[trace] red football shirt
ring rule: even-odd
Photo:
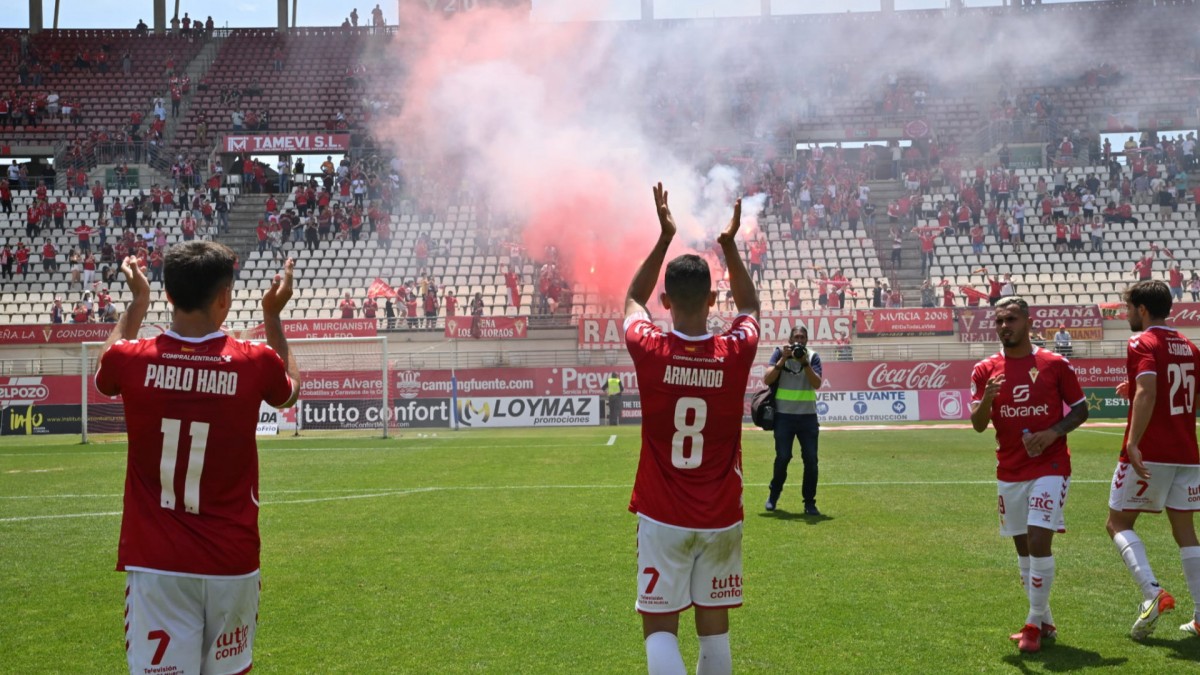
[[[1172,328],[1161,326],[1153,327],[1130,338],[1127,349],[1127,371],[1130,382],[1130,393],[1134,394],[1137,377],[1146,374],[1156,374],[1156,400],[1151,419],[1139,443],[1144,461],[1168,464],[1191,465],[1200,464],[1200,453],[1197,448],[1195,404],[1197,365],[1200,360],[1200,350],[1185,337]],[[1128,462],[1125,449],[1128,442],[1128,425],[1122,447],[1121,461]],[[1128,420],[1132,418],[1132,404],[1129,410]]]
[[[741,431],[747,379],[758,346],[759,324],[752,316],[739,315],[724,334],[689,338],[673,331],[667,333],[655,326],[643,312],[629,316],[625,322],[625,340],[637,371],[643,419],[641,452],[629,510],[663,524],[690,529],[720,529],[732,526],[743,520],[742,499]]]
[[[972,403],[981,402],[989,379],[1002,374],[1006,380],[992,402],[991,418],[997,441],[997,479],[1006,482],[1021,482],[1045,476],[1070,476],[1070,456],[1065,437],[1059,438],[1036,457],[1029,457],[1022,439],[1024,429],[1034,433],[1048,429],[1063,419],[1064,404],[1071,407],[1086,399],[1069,361],[1058,354],[1035,346],[1031,355],[1017,359],[1010,359],[998,353],[978,363],[973,370],[971,391]]]
[[[228,576],[250,574],[259,568],[258,493],[258,463],[255,436],[260,401],[281,405],[289,399],[293,386],[281,357],[265,345],[235,340],[219,332],[200,339],[182,338],[170,332],[153,339],[118,341],[102,355],[95,383],[100,392],[122,396],[129,441],[124,502],[117,570],[148,570],[186,574]]]

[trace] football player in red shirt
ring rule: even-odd
[[[629,509],[638,515],[638,595],[635,607],[642,615],[649,673],[686,673],[678,645],[679,614],[693,605],[700,646],[698,673],[731,673],[728,608],[742,605],[742,502],[741,439],[742,413],[747,379],[757,349],[759,303],[755,287],[741,259],[735,238],[740,223],[741,201],[735,202],[732,222],[717,239],[727,259],[731,292],[739,313],[726,333],[714,336],[707,331],[708,313],[717,300],[707,263],[696,255],[680,255],[667,265],[660,303],[670,312],[674,330],[665,333],[651,322],[646,305],[654,292],[667,251],[677,230],[668,206],[668,195],[660,183],[653,189],[661,231],[655,246],[636,272],[626,297],[625,339],[638,375],[643,420],[640,458]]]
[[[1123,447],[1110,490],[1107,530],[1144,597],[1130,635],[1139,641],[1152,633],[1161,614],[1174,608],[1175,599],[1160,586],[1148,562],[1144,545],[1133,529],[1140,512],[1160,513],[1164,507],[1180,554],[1188,588],[1193,600],[1200,598],[1200,548],[1193,522],[1193,512],[1200,508],[1200,454],[1197,447],[1195,402],[1197,365],[1200,361],[1200,349],[1166,323],[1172,306],[1170,291],[1164,282],[1154,280],[1135,283],[1124,294],[1132,336],[1127,346],[1127,381],[1118,387],[1118,395],[1132,397]],[[1184,632],[1200,636],[1200,613],[1194,613],[1192,618],[1180,627]]]
[[[1071,462],[1065,436],[1088,419],[1087,402],[1072,367],[1064,357],[1031,344],[1029,309],[1025,300],[1010,296],[995,304],[995,326],[1004,350],[978,363],[973,370],[971,390],[971,419],[973,428],[982,434],[990,423],[995,426],[1000,525],[1001,536],[1013,536],[1022,580],[1029,600],[1029,612],[1021,632],[1011,636],[1023,652],[1038,652],[1043,638],[1057,637],[1048,601],[1055,575],[1055,561],[1051,548],[1054,532],[1064,532],[1063,508],[1070,482]],[[1063,415],[1064,404],[1070,407],[1070,412]]]
[[[258,464],[255,431],[261,401],[280,408],[292,405],[299,391],[299,373],[284,336],[280,316],[292,294],[294,261],[289,260],[262,298],[266,344],[235,340],[220,330],[233,302],[234,252],[214,242],[189,242],[170,247],[166,260],[165,289],[174,309],[170,331],[151,339],[136,339],[150,301],[150,284],[134,258],[126,258],[120,266],[133,297],[106,343],[94,381],[103,395],[122,396],[128,434],[128,459],[117,569],[126,572],[126,650],[130,672],[243,673],[251,669],[259,596]]]

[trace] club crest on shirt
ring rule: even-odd
[[[1030,378],[1032,382],[1036,383],[1037,378],[1040,373],[1036,367],[1031,367],[1029,371]]]

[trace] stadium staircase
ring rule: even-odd
[[[165,147],[174,148],[174,140],[180,126],[187,118],[192,104],[197,95],[200,83],[218,57],[224,38],[214,37],[206,42],[204,46],[187,65],[185,72],[193,84],[192,92],[182,98],[179,116],[175,118],[168,116],[163,134]],[[213,135],[210,131],[209,138],[209,145],[213,143]],[[211,119],[208,124],[215,126]]]
[[[887,277],[892,288],[899,288],[906,307],[920,307],[920,291],[923,280],[920,270],[920,243],[914,236],[906,232],[904,236],[904,246],[901,258],[901,269],[895,272],[891,268],[892,241],[887,210],[889,202],[906,194],[902,184],[897,180],[869,181],[870,193],[870,201],[875,207],[875,227],[867,230],[874,242],[880,268]],[[868,291],[874,285],[872,281]]]
[[[268,195],[262,194],[247,194],[243,193],[229,211],[229,233],[223,233],[217,236],[216,240],[228,246],[235,251],[242,262],[249,259],[251,253],[257,251],[257,236],[256,229],[259,221],[263,216]]]

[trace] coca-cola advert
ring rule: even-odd
[[[528,337],[528,317],[483,317],[458,316],[445,318],[445,337],[459,339],[522,339]]]
[[[881,309],[861,310],[856,313],[856,336],[861,337],[884,337],[948,336],[954,333],[954,316],[952,308],[905,308],[903,309]]]
[[[1062,327],[1068,328],[1073,340],[1103,340],[1103,316],[1098,305],[1084,305],[1030,306],[1030,317],[1033,327],[1049,338]],[[958,326],[960,342],[997,342],[994,319],[994,310],[990,308],[960,308],[955,310]]]
[[[792,329],[800,324],[808,329],[810,344],[821,345],[847,340],[851,337],[854,316],[848,312],[763,312],[760,317],[760,344],[767,345],[787,344]],[[623,349],[625,345],[623,326],[625,318],[618,316],[591,316],[580,316],[578,324],[578,344],[581,349]],[[723,312],[710,314],[708,326],[710,333],[719,334],[727,330],[736,314]],[[671,329],[669,315],[652,317],[652,321],[663,330]]]

